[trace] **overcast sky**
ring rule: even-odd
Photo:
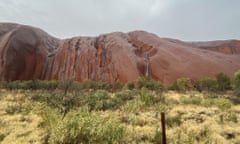
[[[240,0],[0,0],[0,22],[12,22],[30,25],[38,27],[59,38],[64,38],[76,36],[96,36],[102,33],[105,33],[117,31],[127,32],[135,30],[143,30],[157,34],[160,37],[167,37],[185,40],[205,40],[228,39],[240,39]]]

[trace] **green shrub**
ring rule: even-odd
[[[121,109],[123,111],[129,113],[138,113],[143,110],[143,109],[146,105],[144,102],[138,99],[134,99],[134,100],[129,101],[122,106]]]
[[[216,98],[218,99],[214,99],[214,104],[219,108],[222,110],[226,110],[231,108],[232,104],[230,100],[223,98]]]
[[[235,88],[234,93],[235,96],[240,97],[240,88]]]
[[[216,80],[211,78],[206,78],[199,80],[195,82],[195,88],[199,91],[208,91],[213,92],[217,91],[218,88],[218,84]]]
[[[195,96],[191,97],[185,97],[181,98],[182,103],[185,104],[189,104],[200,105],[201,104],[202,98],[198,96]]]
[[[22,112],[22,106],[18,104],[11,104],[13,105],[8,105],[5,110],[5,111],[7,114],[11,114],[12,115],[13,114]]]
[[[156,80],[152,80],[152,79],[148,81],[147,82],[145,87],[149,89],[150,90],[158,91],[162,91],[163,90],[163,86],[161,82]]]
[[[0,89],[6,89],[6,83],[8,82],[2,81],[0,81]]]
[[[97,85],[95,81],[86,80],[86,81],[81,82],[81,88],[84,89],[90,89],[97,88],[97,86],[95,85]]]
[[[37,89],[53,90],[54,90],[59,87],[59,86],[61,82],[56,80],[38,80],[37,83]]]
[[[177,79],[172,85],[170,85],[168,89],[171,90],[179,91],[180,92],[184,92],[188,90],[191,90],[192,88],[192,84],[191,79],[187,78],[181,78]]]
[[[222,110],[226,110],[231,108],[232,104],[233,103],[229,100],[224,98],[206,98],[205,100],[204,98],[203,105],[208,107],[215,106],[216,106]]]
[[[111,97],[107,91],[103,90],[98,90],[98,91],[94,93],[95,94],[89,96],[87,99],[87,103],[91,111],[92,110],[100,110],[115,109],[121,106],[118,104],[121,104],[119,100],[119,99]]]
[[[86,81],[81,82],[81,87],[84,89],[90,89],[97,90],[101,89],[108,90],[110,89],[110,85],[109,84],[105,82],[95,81],[90,80],[86,80]]]
[[[18,81],[3,82],[1,83],[1,87],[4,88],[11,90],[16,89],[43,89],[52,90],[57,88],[59,84],[59,81],[53,80],[34,80],[24,81],[16,80]]]
[[[139,78],[137,81],[137,85],[139,89],[142,89],[144,87],[150,90],[156,90],[154,91],[159,90],[163,90],[163,86],[160,81],[154,80],[150,79],[152,80],[149,80],[143,77]]]
[[[235,88],[240,88],[240,70],[238,71],[234,74],[234,82]]]
[[[212,132],[210,128],[208,127],[210,126],[204,126],[204,128],[199,131],[199,134],[194,135],[193,133],[193,137],[189,139],[192,140],[202,141],[206,144],[211,144],[213,142],[212,137]]]
[[[14,81],[10,82],[4,82],[2,85],[3,88],[10,90],[17,89],[21,89],[22,85],[21,86],[21,81]]]
[[[129,90],[133,90],[135,87],[135,85],[133,81],[132,82],[128,82],[126,85]]]
[[[127,90],[123,90],[121,91],[116,93],[115,96],[115,97],[121,99],[124,103],[126,101],[133,100],[136,96],[134,92],[135,91]]]
[[[65,144],[90,143],[94,144],[101,143],[121,143],[123,139],[125,128],[120,123],[120,122],[114,119],[104,118],[100,117],[98,113],[94,112],[89,112],[87,108],[83,108],[76,111],[70,111],[64,118],[64,119],[59,118],[59,116],[50,109],[43,113],[42,116],[44,121],[44,125],[43,125],[47,130],[49,137],[47,141],[51,144],[60,143]]]
[[[238,123],[238,117],[236,113],[232,112],[230,112],[229,114],[228,112],[227,119],[229,121],[231,121],[235,123]]]
[[[114,83],[110,85],[112,92],[114,92],[122,90],[122,89],[124,85],[124,84],[121,83],[117,81],[118,82],[114,82]]]
[[[21,104],[23,103],[15,103],[7,105],[7,108],[6,106],[5,111],[6,113],[11,115],[19,113],[26,114],[28,114],[33,108],[31,104],[27,103]]]
[[[65,94],[63,92],[59,91],[51,92],[51,93],[47,91],[48,92],[37,93],[31,96],[31,100],[41,102],[47,104],[49,107],[57,109],[65,116],[66,113],[72,109],[76,107],[78,107],[86,101],[82,102],[84,101],[81,100],[79,95],[74,95],[73,93],[69,93]]]
[[[234,82],[234,95],[238,96],[239,98],[240,96],[240,70],[238,71],[234,74],[233,84]]]
[[[176,126],[180,126],[182,122],[181,121],[181,116],[179,115],[173,116],[167,115],[165,121],[167,126],[172,127]]]
[[[231,81],[229,77],[223,73],[220,73],[216,75],[216,79],[218,84],[218,90],[221,91],[230,90],[231,88]]]
[[[156,102],[155,99],[156,101],[156,99],[153,93],[151,92],[153,91],[150,91],[146,88],[144,87],[141,89],[140,100],[145,103],[146,106],[150,106]]]
[[[157,129],[154,137],[153,142],[153,143],[157,144],[161,144],[162,142],[162,131],[158,130]]]
[[[170,90],[179,91],[179,87],[178,86],[177,81],[175,81],[170,85],[168,86],[168,90]]]
[[[188,130],[192,128],[191,127],[187,127],[184,129],[177,129],[176,134],[177,134],[176,137],[173,137],[169,139],[169,143],[184,144],[196,144],[200,143],[209,144],[215,143],[213,141],[212,132],[210,128],[210,126],[206,125],[203,126],[201,126],[201,128],[197,130]]]

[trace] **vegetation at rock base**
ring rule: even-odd
[[[142,78],[125,85],[117,82],[111,85],[92,81],[86,81],[81,83],[70,80],[66,81],[26,81],[4,82],[0,83],[0,143],[4,144],[19,143],[67,144],[71,143],[110,143],[128,144],[131,143],[161,143],[162,138],[160,113],[165,111],[166,117],[167,143],[182,143],[194,144],[197,143],[203,144],[208,143],[212,144],[217,143],[238,143],[240,140],[240,110],[239,95],[236,95],[236,91],[239,90],[239,72],[232,79],[223,74],[216,75],[216,79],[205,78],[197,81],[193,81],[188,78],[180,78],[167,89],[159,81],[149,80]]]

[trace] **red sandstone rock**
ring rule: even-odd
[[[149,73],[150,77],[161,81],[166,85],[178,78],[183,77],[189,77],[193,79],[197,79],[205,77],[212,77],[221,72],[231,75],[240,68],[240,41],[235,40],[204,42],[185,42],[177,40],[164,38],[160,38],[156,35],[141,31],[136,31],[128,33],[121,33],[119,32],[107,34],[96,37],[76,37],[69,39],[61,40],[51,36],[39,29],[28,26],[13,24],[2,23],[0,26],[0,80],[20,80],[43,79],[74,79],[79,81],[88,80],[106,81],[111,83],[116,81],[125,82],[134,80],[141,76],[145,76],[146,70],[146,63],[149,63]]]

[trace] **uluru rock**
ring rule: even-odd
[[[105,81],[111,83],[116,81],[125,82],[131,81],[147,74],[151,78],[162,81],[164,84],[168,84],[181,77],[188,77],[193,79],[197,79],[205,77],[212,77],[221,72],[231,75],[240,68],[240,41],[236,40],[217,41],[205,42],[186,42],[178,40],[166,38],[162,38],[150,33],[142,31],[137,31],[126,33],[117,32],[101,35],[97,37],[75,37],[68,39],[59,39],[51,36],[39,29],[29,26],[5,23],[0,23],[0,81],[44,79],[55,79],[61,80],[68,79],[74,79],[79,81],[88,80]]]

